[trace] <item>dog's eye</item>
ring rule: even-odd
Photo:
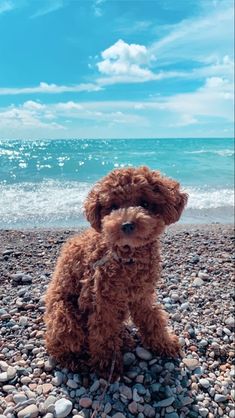
[[[118,205],[116,204],[112,204],[109,208],[110,212],[111,211],[119,209]]]
[[[146,200],[142,200],[140,203],[140,206],[146,209],[148,209],[150,205],[149,204]]]

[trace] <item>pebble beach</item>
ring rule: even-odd
[[[71,417],[78,418],[125,418],[166,417],[164,418],[203,417],[214,418],[218,417],[235,418],[234,402],[235,398],[234,379],[235,375],[234,358],[234,238],[232,225],[212,224],[210,225],[179,225],[169,228],[162,238],[162,278],[157,287],[158,301],[164,305],[169,315],[169,325],[179,337],[182,348],[182,358],[177,360],[157,357],[150,351],[141,346],[140,341],[136,335],[136,345],[132,350],[123,352],[124,373],[119,380],[109,384],[92,373],[72,373],[66,369],[61,369],[47,353],[44,344],[45,327],[43,322],[44,306],[44,294],[50,280],[61,245],[68,237],[78,232],[74,230],[0,230],[0,418],[32,418],[36,417],[55,418]],[[135,335],[136,329],[130,326],[130,331]]]

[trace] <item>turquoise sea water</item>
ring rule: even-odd
[[[213,222],[233,222],[234,188],[234,144],[233,139],[158,139],[68,140],[23,141],[13,140],[0,140],[0,228],[47,227],[77,227],[84,223],[84,218],[82,212],[82,203],[93,183],[115,167],[147,165],[153,169],[158,169],[166,175],[178,179],[189,194],[189,201],[187,210],[182,218],[182,222],[206,223]]]

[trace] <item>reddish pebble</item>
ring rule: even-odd
[[[92,404],[92,400],[90,398],[86,397],[82,398],[79,401],[79,405],[83,408],[89,408]]]

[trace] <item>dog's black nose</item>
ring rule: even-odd
[[[129,234],[133,232],[135,228],[135,224],[131,222],[126,222],[122,224],[121,229],[124,233]]]

